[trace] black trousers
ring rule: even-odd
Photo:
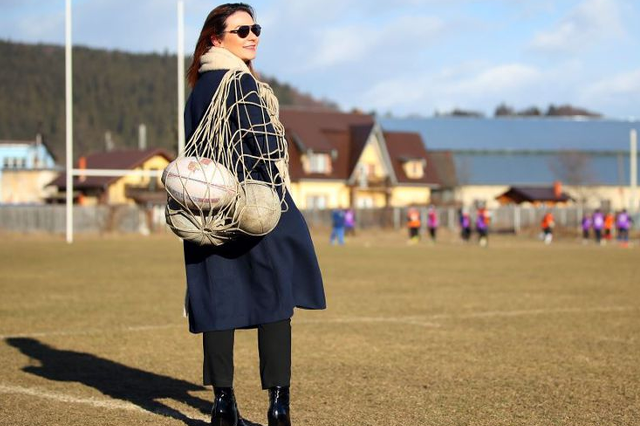
[[[277,322],[258,325],[258,346],[260,362],[260,372],[262,389],[268,389],[275,386],[289,386],[291,374],[291,331],[290,318]],[[204,352],[203,375],[204,384],[216,387],[232,387],[234,370],[233,355],[234,336],[235,330],[229,330],[203,332],[203,348]]]

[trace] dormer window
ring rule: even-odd
[[[310,153],[306,156],[305,167],[305,172],[310,173],[331,174],[331,158],[329,154],[321,153]]]
[[[413,179],[421,179],[424,175],[424,170],[426,165],[426,161],[422,159],[416,159],[414,160],[409,160],[403,163],[403,167],[406,174],[408,178]]]

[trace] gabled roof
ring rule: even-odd
[[[372,128],[374,124],[374,118],[370,115],[355,113],[345,113],[322,110],[289,108],[283,107],[280,112],[280,120],[285,127],[287,140],[289,141],[290,169],[290,175],[293,182],[302,178],[334,179],[345,180],[350,176],[352,169],[352,158],[358,158],[368,135],[364,135],[367,128]],[[332,169],[331,174],[305,174],[299,157],[309,151],[320,153],[333,154]],[[356,146],[362,144],[359,152],[353,146],[354,137],[357,142]]]
[[[372,116],[359,113],[345,113],[322,110],[283,108],[280,112],[280,119],[286,130],[289,147],[291,180],[296,181],[302,178],[309,179],[327,179],[348,180],[352,177],[357,164],[372,134],[376,133],[382,144],[383,161],[393,169],[389,171],[393,180],[403,183],[425,184],[435,186],[440,184],[434,161],[426,150],[419,134],[407,132],[381,132],[380,127]],[[330,174],[308,174],[304,173],[300,159],[307,151],[332,154],[332,169]],[[419,179],[412,179],[406,176],[402,163],[410,159],[424,160],[427,165],[424,176]]]
[[[364,149],[374,127],[374,122],[362,125],[356,125],[350,126],[351,144],[351,148],[349,154],[349,171],[352,172],[356,166],[359,159]]]
[[[140,166],[146,161],[154,156],[159,155],[171,162],[172,156],[164,150],[159,148],[150,148],[145,150],[119,150],[90,154],[86,156],[86,165],[87,169],[128,169],[132,170]],[[81,183],[79,177],[75,176],[73,186],[78,189],[87,188],[105,188],[113,182],[121,178],[112,176],[87,176]],[[66,173],[62,173],[47,186],[56,186],[62,189],[66,188]]]
[[[375,121],[372,116],[364,114],[350,113],[344,113],[332,111],[308,109],[287,108],[283,107],[280,111],[280,120],[283,124],[288,134],[295,135],[302,143],[305,149],[309,149],[315,152],[324,152],[328,153],[334,148],[327,135],[336,132],[344,132],[348,131],[350,126],[362,124],[371,124]]]
[[[570,196],[563,192],[557,197],[553,187],[534,187],[512,186],[507,191],[495,198],[509,198],[518,204],[524,202],[566,202],[572,200]]]
[[[419,183],[431,185],[439,185],[440,181],[438,177],[434,162],[427,151],[419,134],[408,132],[384,132],[384,136],[398,182],[403,183]],[[421,178],[415,179],[409,178],[406,174],[403,167],[403,163],[410,160],[424,160],[426,164],[425,173]]]

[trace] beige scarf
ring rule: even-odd
[[[226,69],[231,70],[222,81],[218,91],[225,92],[228,85],[239,82],[239,79],[246,74],[251,75],[254,79],[258,88],[258,95],[264,101],[271,123],[276,131],[282,139],[285,147],[287,143],[284,137],[285,130],[279,119],[279,102],[273,91],[269,85],[256,79],[253,75],[245,62],[227,49],[213,46],[206,53],[201,56],[200,61],[199,73],[203,73],[208,71]],[[285,184],[286,188],[290,189],[289,161],[288,150],[284,151],[282,159],[276,163]],[[239,73],[233,71],[235,71],[242,71]]]
[[[278,124],[281,126],[278,118],[279,114],[279,103],[272,90],[268,84],[257,80],[251,73],[246,63],[227,49],[218,47],[212,46],[207,52],[201,56],[200,61],[199,74],[208,71],[225,69],[232,70],[239,70],[251,75],[256,81],[258,89],[259,95],[265,102],[274,125]]]

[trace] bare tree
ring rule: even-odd
[[[589,192],[588,185],[594,183],[595,179],[595,174],[589,154],[575,150],[561,152],[549,160],[549,168],[556,178],[562,182],[573,187],[579,198],[579,203],[585,203]]]

